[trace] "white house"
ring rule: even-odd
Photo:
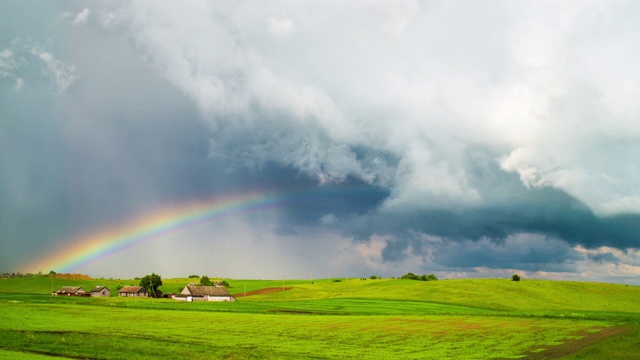
[[[231,295],[229,293],[225,287],[217,286],[197,286],[189,284],[182,291],[179,295],[174,296],[174,299],[180,301],[225,301],[234,302],[235,298]]]

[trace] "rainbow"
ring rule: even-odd
[[[193,201],[157,209],[147,214],[142,215],[118,225],[80,236],[68,241],[69,245],[39,259],[27,266],[27,271],[33,272],[53,270],[57,272],[67,272],[76,271],[98,261],[147,241],[159,238],[192,226],[229,216],[256,211],[261,211],[280,206],[283,201],[281,197],[256,193],[250,193],[243,195],[212,199],[204,201]]]
[[[252,192],[243,194],[198,201],[193,201],[161,208],[116,225],[74,238],[65,242],[69,244],[52,253],[42,257],[25,266],[25,271],[35,273],[39,271],[48,272],[52,270],[59,272],[75,272],[91,264],[138,245],[197,225],[231,216],[269,210],[282,207],[295,202],[305,201],[310,203],[328,196],[343,196],[359,192],[372,190],[362,187],[356,188],[349,186],[340,189],[320,187],[312,191],[293,191],[286,194],[266,194],[258,192]]]

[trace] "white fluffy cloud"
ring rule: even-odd
[[[557,7],[532,3],[456,4],[452,3],[418,4],[412,1],[360,3],[293,3],[273,5],[212,4],[201,0],[182,4],[167,2],[136,2],[117,12],[120,21],[103,22],[123,24],[144,58],[196,103],[214,130],[212,153],[242,159],[254,166],[273,160],[317,176],[322,181],[340,181],[349,175],[391,188],[393,194],[384,206],[469,207],[485,200],[474,186],[468,166],[468,154],[478,148],[493,155],[505,171],[517,173],[526,186],[552,186],[573,195],[600,215],[640,212],[639,164],[629,161],[639,154],[640,126],[637,120],[640,73],[636,65],[640,58],[633,31],[639,27],[630,14],[637,12],[635,4],[610,4],[564,3]],[[370,156],[358,152],[367,147]]]

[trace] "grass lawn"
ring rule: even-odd
[[[115,359],[128,358],[276,358],[344,358],[499,359],[518,358],[545,359],[562,357],[574,359],[636,358],[640,342],[640,287],[621,285],[546,281],[456,280],[425,282],[406,280],[347,280],[332,282],[325,280],[284,282],[290,290],[264,295],[239,297],[235,303],[190,303],[161,299],[50,297],[51,279],[0,279],[0,358],[40,358],[47,354],[66,357]],[[228,280],[233,289],[252,290],[281,286],[283,281],[249,280]],[[86,289],[102,283],[98,280],[79,280],[73,284],[68,281],[61,285],[78,285]],[[194,279],[172,279],[164,283],[176,287]],[[597,334],[613,334],[617,336],[599,338]],[[111,280],[128,285],[130,280]]]

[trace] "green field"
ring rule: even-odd
[[[640,287],[608,284],[533,280],[514,282],[509,279],[440,280],[436,281],[343,279],[339,282],[324,280],[285,280],[286,291],[243,297],[243,292],[283,286],[283,280],[230,280],[230,293],[238,294],[236,303],[188,303],[165,299],[51,297],[51,278],[13,278],[0,280],[0,359],[38,359],[50,356],[73,358],[119,359],[141,358],[240,359],[326,359],[344,358],[361,359],[552,359],[640,359]],[[64,286],[82,286],[87,290],[96,285],[110,286],[114,294],[116,286],[138,284],[135,280],[54,280],[54,289]],[[162,291],[175,292],[192,279],[165,279]]]

